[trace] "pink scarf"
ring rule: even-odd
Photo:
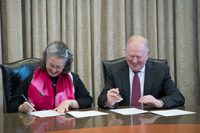
[[[28,91],[28,100],[35,105],[35,109],[38,110],[42,110],[53,109],[59,105],[62,101],[69,99],[74,99],[74,94],[73,90],[72,81],[69,75],[69,74],[64,75],[60,75],[57,80],[56,87],[56,94],[54,94],[54,91],[51,79],[48,75],[46,71],[41,69],[42,68],[37,68],[34,72],[33,77],[30,84]]]

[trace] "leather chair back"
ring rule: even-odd
[[[6,64],[2,64],[0,65],[2,72],[2,76],[3,82],[2,80],[3,86],[3,107],[4,113],[9,112],[7,113],[12,112],[9,107],[11,107],[10,106],[9,102],[13,95],[15,95],[16,91],[19,87],[22,82],[31,74],[33,73],[37,66],[39,66],[40,62],[41,62],[40,59],[36,58],[27,58],[29,59],[25,59],[18,61]]]
[[[123,58],[119,58],[111,60],[106,60],[102,61],[102,65],[104,77],[104,83],[107,79],[107,77],[108,69],[109,65],[114,64],[121,62],[123,62],[125,59],[125,57],[121,57]],[[157,59],[149,58],[148,60],[154,61],[155,62],[162,63],[167,65],[167,60],[165,59]]]

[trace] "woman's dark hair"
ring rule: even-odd
[[[61,74],[66,74],[71,71],[71,65],[73,61],[73,56],[70,50],[66,44],[65,46],[65,43],[59,41],[56,41],[48,43],[48,45],[43,53],[43,56],[41,64],[41,68],[45,70],[46,70],[46,65],[47,57],[52,56],[58,56],[56,57],[61,58],[65,60],[66,62],[65,66]]]

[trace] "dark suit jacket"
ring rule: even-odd
[[[170,75],[169,72],[169,68],[167,65],[155,62],[148,60],[146,63],[145,71],[144,90],[144,95],[151,95],[158,99],[161,99],[164,103],[164,108],[171,108],[177,106],[183,105],[185,101],[184,97],[180,92],[172,80]],[[107,91],[112,88],[119,88],[120,94],[123,98],[123,100],[117,104],[120,106],[130,106],[130,88],[129,73],[129,69],[128,65],[126,61],[123,61],[113,65],[110,65],[108,69],[109,71],[107,79],[107,81],[105,81],[105,86],[98,99],[98,106],[101,107],[105,107],[105,104],[107,100]]]

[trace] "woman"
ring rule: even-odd
[[[13,107],[20,112],[25,112],[25,113],[37,110],[42,110],[53,109],[61,113],[69,110],[69,108],[84,108],[91,107],[92,103],[92,98],[89,94],[83,83],[77,74],[70,72],[71,68],[71,64],[73,60],[72,55],[70,51],[66,45],[62,42],[53,42],[49,43],[43,54],[42,64],[34,71],[33,75],[29,76],[21,86],[18,90],[16,96],[12,100],[14,104]],[[27,101],[26,99],[27,96]]]

